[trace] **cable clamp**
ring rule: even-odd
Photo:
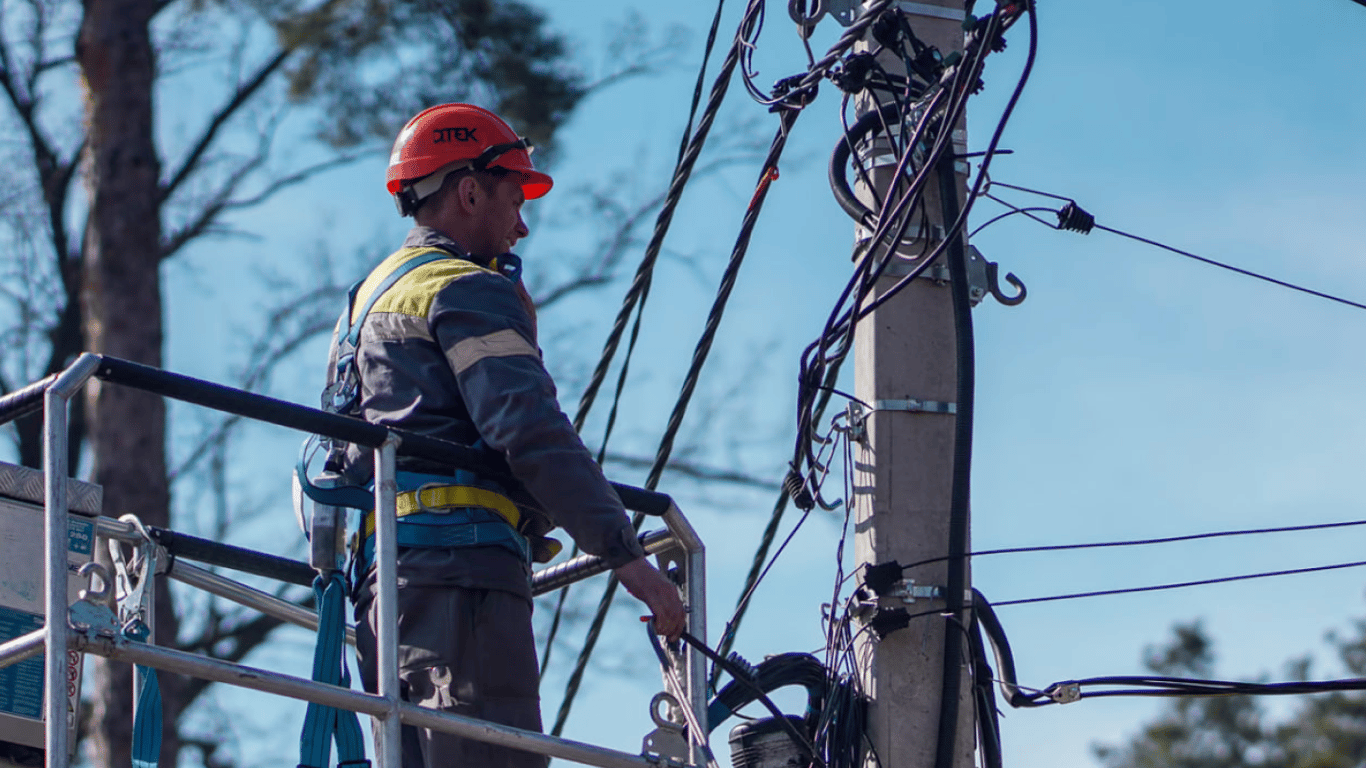
[[[1078,701],[1082,698],[1080,683],[1073,682],[1069,683],[1062,683],[1051,686],[1046,693],[1054,702],[1061,704],[1072,703]]]
[[[914,580],[904,579],[896,583],[888,592],[889,596],[900,599],[907,604],[912,604],[921,599],[942,600],[944,591],[943,587],[937,586],[917,586]]]
[[[975,306],[983,300],[990,291],[990,283],[988,275],[988,263],[979,250],[973,245],[968,245],[966,249],[968,258],[967,270],[970,304]],[[892,261],[882,273],[882,277],[892,277],[899,278],[909,274],[920,266],[920,260],[894,256]],[[917,279],[926,279],[939,286],[947,286],[951,280],[951,274],[947,264],[935,263],[920,273]],[[932,246],[918,250],[932,250]],[[910,242],[919,242],[919,238]],[[942,240],[942,236],[935,241]]]
[[[886,399],[875,401],[872,411],[920,413],[954,415],[957,411],[957,403],[946,402],[924,399]],[[848,433],[851,440],[862,443],[868,439],[867,419],[868,411],[864,405],[858,402],[851,401],[847,408]]]
[[[901,599],[905,604],[912,604],[919,600],[945,600],[945,588],[941,586],[917,586],[913,579],[905,579],[895,583],[887,593],[888,596]],[[971,588],[964,590],[964,605],[971,605],[973,601],[973,594]]]

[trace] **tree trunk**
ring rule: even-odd
[[[159,3],[155,0],[86,0],[76,49],[85,89],[88,142],[85,156],[90,210],[85,238],[82,292],[85,338],[93,351],[160,367],[162,363],[163,332],[159,272],[161,243],[159,169],[153,133],[154,54],[149,25]],[[170,520],[165,450],[165,406],[159,397],[94,381],[88,391],[86,416],[94,480],[103,487],[105,515],[137,514],[148,525],[167,526]],[[97,658],[89,685],[95,700],[87,754],[96,768],[125,768],[131,760],[131,669]],[[183,685],[175,676],[161,675],[165,723],[161,765],[175,766],[180,743],[175,736]],[[158,583],[155,633],[160,643],[173,643],[178,625],[165,583]]]

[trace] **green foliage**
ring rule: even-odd
[[[420,109],[440,103],[467,100],[489,107],[544,149],[548,149],[554,132],[587,91],[583,76],[573,65],[565,39],[549,30],[543,12],[513,0],[332,0],[317,7],[270,13],[282,47],[298,51],[288,66],[289,95],[297,101],[318,104],[327,118],[318,135],[336,147],[352,146],[371,139],[392,140],[399,126]]]
[[[1096,745],[1094,751],[1105,768],[1360,768],[1366,755],[1366,694],[1359,692],[1338,692],[1304,697],[1285,720],[1272,723],[1260,701],[1250,696],[1174,699],[1157,717],[1123,745]],[[1145,652],[1145,665],[1155,673],[1169,676],[1212,677],[1215,658],[1212,643],[1199,621],[1175,625],[1170,643]],[[1366,677],[1366,619],[1354,623],[1352,636],[1344,638],[1332,633],[1327,636],[1347,670],[1355,677]],[[1309,658],[1293,659],[1286,666],[1289,679],[1309,679]]]

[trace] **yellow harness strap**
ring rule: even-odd
[[[486,489],[468,486],[429,484],[415,491],[404,492],[398,495],[396,501],[397,516],[400,518],[421,512],[439,513],[445,509],[460,507],[477,507],[487,509],[500,515],[516,530],[520,521],[520,512],[512,501],[502,494]],[[364,536],[368,537],[374,534],[375,525],[373,513],[366,513],[364,523]]]

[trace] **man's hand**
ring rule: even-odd
[[[650,564],[646,558],[639,558],[614,570],[620,581],[632,595],[646,604],[653,613],[655,631],[673,641],[677,640],[685,628],[686,611],[680,598],[677,586]]]

